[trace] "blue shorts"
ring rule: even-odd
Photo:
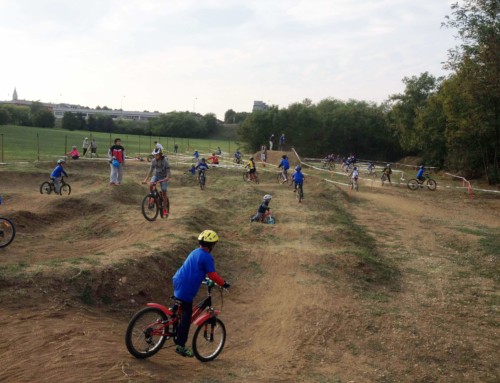
[[[162,182],[160,182],[162,192],[166,192],[168,187],[168,182],[166,181]],[[154,175],[151,179],[151,182],[154,183],[163,178],[155,176]]]

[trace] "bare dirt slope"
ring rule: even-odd
[[[117,189],[107,185],[107,166],[80,164],[69,171],[74,193],[69,197],[41,196],[36,189],[45,176],[34,168],[21,175],[0,171],[0,180],[6,201],[1,214],[12,218],[19,228],[14,244],[0,251],[0,361],[0,381],[11,382],[159,382],[171,380],[202,382],[452,382],[456,381],[493,382],[498,380],[498,268],[499,200],[492,199],[467,200],[459,193],[410,192],[401,188],[362,188],[351,196],[310,176],[305,186],[306,200],[298,205],[290,188],[275,183],[275,173],[261,173],[261,184],[243,184],[240,171],[213,169],[209,172],[207,190],[202,191],[177,167],[170,189],[172,216],[150,225],[142,217],[138,206],[147,188],[139,184],[147,169],[145,164],[129,164],[126,183]],[[148,360],[135,360],[125,349],[123,337],[130,316],[149,300],[166,304],[171,291],[170,278],[189,251],[194,248],[197,233],[208,226],[217,230],[223,239],[214,252],[219,273],[234,284],[224,301],[222,318],[229,332],[226,347],[216,361],[205,364],[177,356],[168,341],[164,350]],[[272,206],[278,223],[272,227],[247,222],[265,193],[273,194]],[[19,181],[27,186],[20,189],[14,186]]]

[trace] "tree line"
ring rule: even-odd
[[[0,125],[10,125],[33,126],[45,128],[53,128],[55,124],[55,118],[51,110],[45,107],[39,102],[33,102],[30,106],[10,104],[4,104],[0,105]]]
[[[405,89],[403,93],[389,96],[388,100],[380,104],[353,100],[345,101],[326,99],[314,104],[308,99],[283,109],[274,107],[248,115],[240,126],[239,135],[253,151],[269,141],[269,135],[285,133],[288,142],[307,156],[323,156],[330,152],[347,154],[353,152],[364,158],[392,161],[407,155],[419,156],[425,164],[457,170],[467,177],[486,176],[491,184],[500,182],[499,156],[500,136],[500,0],[465,0],[462,5],[454,4],[451,8],[451,16],[447,16],[443,26],[457,30],[461,44],[450,50],[445,66],[451,73],[446,78],[434,76],[426,72],[419,75],[404,78]]]
[[[86,118],[85,114],[66,112],[62,120],[62,128],[70,130],[84,130],[100,132],[162,136],[174,137],[197,138],[203,138],[215,135],[219,129],[219,123],[214,114],[207,114],[203,116],[189,112],[174,112],[162,114],[157,117],[146,120],[138,120],[116,119],[106,115],[100,115],[96,116],[90,115]]]

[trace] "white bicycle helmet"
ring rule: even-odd
[[[162,152],[160,148],[155,148],[151,154],[154,155],[158,154],[162,154]]]
[[[272,199],[272,195],[268,194],[266,194],[263,198],[264,201],[267,201]]]
[[[65,163],[65,160],[63,159],[59,159],[57,162],[57,164]]]

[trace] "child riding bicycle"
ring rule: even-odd
[[[383,187],[385,180],[388,180],[390,185],[392,185],[391,177],[390,177],[392,173],[391,164],[387,164],[385,168],[384,168],[382,172],[382,177],[381,179]]]
[[[247,169],[251,180],[255,181],[256,179],[256,167],[253,156],[252,158],[251,156],[246,166]]]
[[[292,176],[294,183],[294,188],[293,192],[296,192],[298,186],[302,187],[303,186],[303,182],[305,178],[303,173],[301,171],[301,166],[299,165],[297,165],[294,173]]]
[[[257,213],[252,218],[251,216],[250,222],[261,221],[264,214],[270,210],[269,204],[272,198],[272,196],[268,194],[266,194],[263,198],[263,200],[261,204],[258,209]]]
[[[168,181],[171,175],[170,168],[168,161],[160,149],[156,148],[152,153],[154,155],[154,159],[152,160],[151,165],[146,177],[143,182],[145,184],[152,173],[155,172],[151,179],[150,190],[153,191],[156,183],[160,183],[163,201],[166,201],[167,197]],[[163,212],[163,216],[167,216],[169,213],[166,208],[166,206],[162,206]]]
[[[282,168],[283,181],[286,182],[288,179],[288,169],[290,168],[289,161],[286,155],[282,155],[282,158],[279,165],[278,164],[278,168]]]
[[[65,160],[61,159],[57,160],[57,165],[52,172],[49,179],[53,180],[56,194],[60,193],[62,174],[63,175],[68,178],[68,175],[63,168],[65,164]]]
[[[419,167],[418,173],[417,171],[416,179],[422,182],[425,180],[424,174],[425,172],[425,168],[423,164]]]
[[[177,345],[176,352],[185,357],[193,357],[193,352],[185,346],[188,337],[191,321],[193,301],[198,292],[200,285],[206,276],[219,285],[226,289],[231,286],[216,273],[214,262],[211,252],[219,239],[217,233],[211,230],[205,230],[198,236],[199,248],[192,251],[188,256],[181,267],[177,271],[173,277],[174,295],[181,305],[181,316],[179,325],[177,331],[177,337],[175,341]]]
[[[200,179],[200,174],[205,171],[209,169],[209,167],[207,163],[205,158],[201,158],[201,160],[197,165],[195,168],[198,170],[197,178],[199,182]]]

